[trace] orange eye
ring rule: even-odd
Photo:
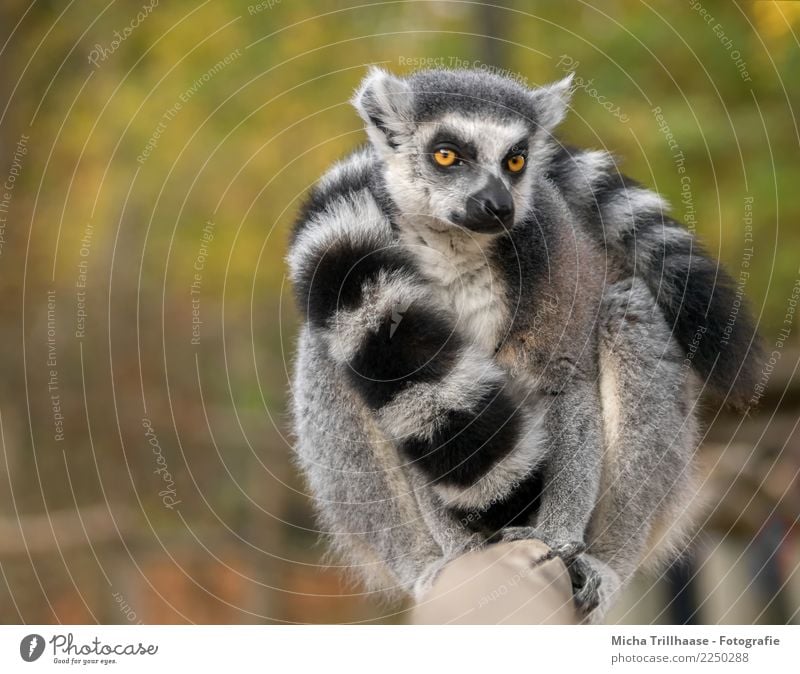
[[[457,158],[455,151],[447,148],[440,148],[434,152],[434,161],[441,166],[448,167],[454,164]]]
[[[524,168],[526,161],[524,155],[514,155],[507,160],[507,166],[510,171],[515,172],[520,172]]]

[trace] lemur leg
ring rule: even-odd
[[[644,282],[629,279],[612,285],[605,294],[600,331],[600,396],[590,386],[569,386],[554,399],[555,406],[547,415],[549,433],[555,444],[549,454],[542,505],[535,527],[504,531],[504,538],[537,536],[546,542],[567,564],[573,580],[576,604],[593,622],[601,619],[619,592],[644,560],[675,548],[697,502],[691,462],[695,444],[691,361],[687,361]],[[580,544],[586,541],[586,553]]]
[[[562,558],[567,565],[572,579],[576,606],[584,614],[592,612],[600,601],[599,587],[618,584],[614,572],[605,565],[584,555],[586,530],[596,503],[600,483],[602,450],[603,446],[600,403],[597,383],[573,371],[571,379],[558,394],[551,398],[545,420],[550,445],[544,471],[544,487],[535,525],[530,527],[509,527],[502,532],[503,541],[523,538],[538,538],[551,547],[553,554]]]
[[[364,581],[368,589],[399,595],[421,593],[445,562],[479,542],[446,508],[430,506],[430,488],[419,483],[399,458],[392,442],[384,436],[343,381],[321,340],[312,337],[306,328],[300,338],[300,352],[293,394],[298,435],[297,454],[309,482],[319,519],[337,555],[350,565],[346,571]]]
[[[620,576],[620,587],[627,582],[653,547],[675,547],[696,496],[691,462],[696,442],[691,364],[674,338],[653,297],[642,281],[631,279],[613,284],[605,294],[604,317],[600,338],[601,392],[605,441],[602,478],[597,506],[590,525],[587,540],[590,554],[609,565]],[[611,601],[611,596],[602,596],[600,613]]]
[[[536,526],[546,538],[561,543],[584,542],[585,531],[596,502],[600,479],[602,444],[601,416],[599,396],[595,382],[579,381],[573,382],[552,398],[545,419],[548,436],[551,445],[545,469],[542,501],[536,520]]]

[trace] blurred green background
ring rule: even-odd
[[[297,319],[284,269],[287,234],[303,193],[331,162],[365,139],[348,99],[370,63],[401,73],[425,63],[503,71],[536,86],[576,71],[578,88],[562,136],[578,144],[609,148],[624,158],[623,170],[661,191],[744,286],[774,362],[761,376],[768,393],[744,422],[709,403],[703,456],[710,515],[686,565],[634,586],[616,618],[628,622],[797,622],[800,599],[797,477],[800,461],[797,313],[793,312],[800,292],[800,137],[795,113],[800,89],[800,2],[618,1],[606,2],[299,2],[5,2],[0,9],[0,219],[0,413],[3,457],[0,468],[0,622],[403,622],[405,607],[379,603],[325,563],[305,490],[291,462],[286,406]]]

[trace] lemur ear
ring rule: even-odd
[[[412,106],[412,91],[407,82],[377,67],[372,67],[357,90],[351,101],[366,124],[367,131],[373,143],[382,146],[395,149],[404,133],[408,132],[413,123]]]
[[[538,114],[538,122],[541,127],[549,131],[556,127],[566,115],[573,91],[572,84],[574,75],[572,71],[564,78],[552,84],[532,90],[531,95],[534,101],[535,108]]]

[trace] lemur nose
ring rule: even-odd
[[[511,224],[514,212],[514,204],[512,195],[503,182],[495,176],[491,176],[487,184],[469,197],[467,201],[465,217],[462,225],[474,231],[490,233],[491,232],[501,232]]]
[[[513,211],[513,205],[509,202],[497,202],[491,198],[487,198],[481,204],[482,210],[488,215],[492,217],[496,217],[503,220],[509,216]]]

